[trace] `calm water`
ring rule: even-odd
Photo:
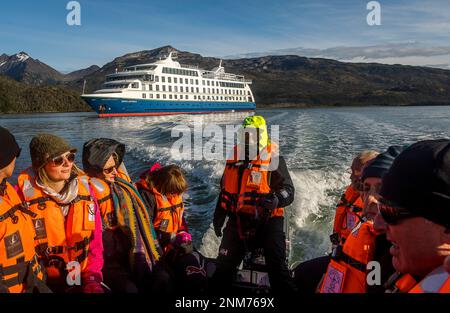
[[[378,107],[374,108],[338,108],[287,110],[260,110],[256,113],[265,116],[269,124],[279,125],[281,153],[285,156],[296,190],[296,198],[290,209],[290,232],[293,245],[292,262],[322,255],[328,251],[333,211],[339,196],[349,181],[347,170],[354,154],[365,149],[382,150],[393,144],[408,144],[420,140],[450,137],[450,107]],[[81,150],[84,142],[95,137],[107,137],[116,139],[127,145],[126,165],[133,178],[157,161],[163,164],[176,163],[186,170],[190,188],[186,198],[187,208],[187,220],[193,233],[196,244],[207,256],[216,256],[219,242],[210,227],[219,189],[219,182],[224,166],[224,160],[177,161],[172,157],[171,148],[176,139],[171,137],[171,129],[178,124],[191,125],[199,116],[137,117],[99,119],[91,113],[67,113],[65,114],[15,115],[0,116],[0,125],[12,131],[23,149],[16,168],[16,175],[30,165],[28,145],[33,136],[41,132],[48,132],[62,136],[79,149],[78,164],[81,159]],[[224,128],[228,124],[240,124],[246,115],[241,113],[202,116],[204,124],[217,124]]]

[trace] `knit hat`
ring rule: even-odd
[[[119,166],[122,162],[125,154],[125,145],[113,139],[103,138],[95,138],[97,139],[92,139],[84,144],[83,149],[83,154],[82,158],[83,166],[83,170],[90,176],[96,176],[103,172],[103,168],[108,160],[115,151],[118,157],[118,164],[115,165]]]
[[[398,146],[390,146],[386,151],[380,154],[372,160],[363,168],[363,172],[361,177],[361,181],[364,181],[368,177],[375,177],[382,178],[386,172],[387,173],[393,162],[396,157],[400,154],[404,147]]]
[[[0,126],[0,169],[4,168],[10,164],[14,158],[19,156],[21,150],[18,145],[16,141],[14,136],[6,129]]]
[[[32,139],[29,146],[33,169],[37,171],[45,165],[49,160],[62,154],[69,151],[71,152],[75,152],[78,150],[71,146],[62,138],[55,135],[42,133],[44,134],[39,134]]]
[[[430,140],[418,142],[405,149],[395,160],[388,173],[384,176],[380,193],[384,200],[392,205],[404,208],[412,213],[444,226],[450,229],[450,140],[446,139]]]

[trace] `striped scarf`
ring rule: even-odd
[[[132,266],[134,263],[134,256],[137,254],[144,254],[146,258],[150,270],[162,254],[158,241],[156,239],[156,234],[148,214],[148,211],[139,193],[132,184],[116,176],[115,183],[111,185],[115,214],[118,219],[118,224],[121,225],[131,240],[132,248],[130,255],[130,259]]]

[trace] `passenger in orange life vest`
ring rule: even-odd
[[[408,292],[413,293],[450,293],[450,275],[446,270],[443,264],[445,259],[450,255],[450,140],[442,139],[440,140],[428,140],[415,143],[406,149],[397,157],[389,171],[383,178],[380,196],[379,214],[375,217],[375,223],[378,228],[385,228],[387,238],[392,244],[390,251],[394,268],[401,273],[410,275],[419,282]]]
[[[34,244],[35,232],[33,226],[33,219],[36,215],[27,209],[14,188],[7,180],[11,177],[14,170],[16,159],[18,158],[21,151],[14,137],[9,131],[0,126],[0,240],[0,293],[48,292],[51,292],[45,284],[44,275],[45,270],[38,260],[35,253]]]
[[[377,292],[384,292],[382,285],[393,273],[394,271],[390,265],[391,263],[388,252],[389,246],[384,234],[373,228],[373,221],[378,209],[378,205],[377,196],[381,186],[381,178],[389,169],[395,158],[401,152],[401,147],[392,146],[385,152],[379,155],[364,167],[361,178],[362,184],[362,190],[361,195],[364,201],[362,219],[349,235],[343,246],[338,247],[333,250],[330,263],[320,287],[320,293],[354,293]],[[371,286],[366,284],[367,264],[371,261],[378,261],[381,265],[381,273],[380,282]]]
[[[103,269],[106,284],[115,292],[133,293],[150,291],[152,287],[152,274],[161,255],[161,251],[146,206],[135,187],[130,181],[123,164],[123,160],[125,153],[125,145],[115,140],[106,138],[96,138],[85,143],[83,149],[83,168],[90,177],[90,183],[99,204],[104,228],[103,237],[105,265]]]
[[[169,165],[153,171],[149,173],[137,183],[137,187],[146,203],[149,210],[149,214],[157,234],[158,240],[164,251],[172,241],[174,241],[177,234],[182,231],[188,232],[187,225],[184,216],[184,207],[182,195],[187,189],[187,183],[181,169],[175,165]]]
[[[213,286],[227,291],[231,286],[233,277],[238,267],[245,255],[256,249],[263,249],[270,283],[273,292],[278,294],[295,292],[296,288],[288,270],[286,259],[284,224],[284,208],[293,202],[295,190],[284,159],[279,153],[276,143],[271,143],[268,136],[266,123],[262,116],[252,116],[245,119],[241,130],[239,144],[235,147],[233,155],[227,160],[223,176],[221,180],[221,189],[213,220],[214,231],[218,237],[222,237],[222,227],[227,216],[229,217],[226,226],[223,231],[223,236],[219,249],[219,254],[216,260],[217,268],[212,280]]]
[[[330,237],[334,245],[341,243],[343,243],[353,228],[357,224],[362,213],[363,202],[360,196],[361,188],[361,176],[363,167],[370,161],[376,157],[379,153],[372,150],[364,151],[358,154],[354,159],[351,166],[351,183],[347,188],[337,206],[334,220],[333,231],[333,235]]]
[[[174,292],[180,294],[197,294],[206,293],[207,287],[206,260],[199,252],[194,249],[191,236],[188,232],[188,228],[184,216],[184,207],[182,195],[187,191],[188,186],[184,175],[180,167],[174,165],[170,165],[162,167],[153,165],[151,170],[142,175],[140,181],[136,184],[139,191],[147,205],[149,213],[156,231],[158,239],[164,251],[164,261],[167,266],[172,277]]]
[[[36,234],[35,240],[36,250],[40,258],[44,262],[48,276],[47,284],[55,292],[76,292],[99,293],[103,292],[101,269],[103,265],[101,227],[100,215],[89,186],[88,179],[74,164],[76,149],[71,146],[62,138],[49,134],[39,134],[30,141],[30,151],[32,166],[20,174],[18,178],[18,186],[21,193],[30,210],[35,214],[34,223]]]
[[[345,240],[348,236],[353,228],[357,225],[361,218],[363,207],[363,202],[360,195],[362,185],[361,180],[362,170],[364,166],[376,157],[379,153],[372,150],[360,152],[354,159],[351,166],[351,183],[347,188],[337,206],[333,226],[333,233],[330,237],[332,244],[332,249],[336,249],[344,244]],[[305,261],[296,266],[294,270],[294,280],[297,286],[299,293],[315,293],[318,285],[327,269],[330,259],[329,255],[319,257]]]

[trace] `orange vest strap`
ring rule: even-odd
[[[111,192],[110,194],[98,200],[97,201],[99,205],[111,199],[113,199]]]
[[[55,201],[50,197],[38,197],[40,198],[33,199],[25,203],[29,206],[33,205],[34,204],[41,204],[44,206],[40,209],[45,209],[45,202],[50,201]],[[63,204],[66,205],[71,205],[83,200],[87,201],[91,201],[92,200],[91,196],[83,195],[77,195],[75,198],[75,199],[68,203]]]
[[[183,204],[181,203],[179,204],[173,205],[168,207],[162,208],[158,208],[158,211],[162,211],[160,212],[167,211],[174,211],[178,208],[182,208],[183,206]]]
[[[365,264],[356,260],[348,255],[342,251],[339,251],[341,252],[333,258],[337,261],[342,261],[360,271],[365,272],[366,272],[367,266],[367,264]]]
[[[33,199],[29,201],[26,202],[28,206],[30,206],[34,204],[43,204],[48,201],[52,201],[52,198],[50,197],[38,197],[40,198]]]
[[[44,256],[42,255],[60,254],[64,253],[67,250],[76,250],[74,251],[84,250],[88,247],[90,240],[89,238],[85,237],[84,240],[75,243],[74,246],[70,247],[62,246],[55,246],[49,247],[47,243],[38,244],[35,248],[36,251],[39,255]]]
[[[25,279],[27,271],[30,265],[32,267],[38,263],[36,254],[29,262],[25,262],[23,257],[17,259],[17,264],[15,265],[4,267],[0,265],[0,284],[1,284],[9,288],[23,283]],[[3,279],[4,276],[12,275],[13,274],[18,274],[18,275],[9,279]],[[35,274],[37,275],[41,269],[36,267]]]
[[[15,225],[18,221],[18,217],[15,214],[16,211],[21,211],[31,216],[32,217],[36,217],[36,215],[38,215],[31,211],[26,208],[21,204],[17,204],[9,209],[7,212],[2,215],[0,215],[0,223],[10,217]]]
[[[75,196],[77,197],[69,203],[68,203],[64,205],[71,205],[77,203],[75,202],[84,201],[82,200],[87,201],[91,201],[93,200],[91,196],[85,195],[77,195],[79,196]]]

